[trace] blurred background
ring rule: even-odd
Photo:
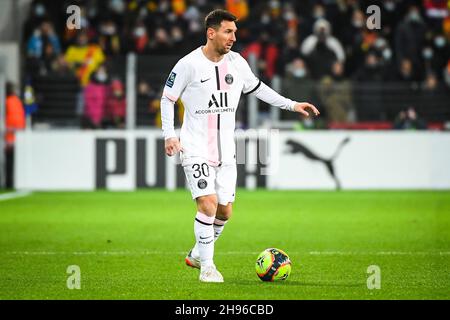
[[[449,131],[450,125],[450,0],[393,0],[371,1],[337,0],[310,1],[200,0],[72,0],[62,1],[40,0],[0,0],[0,76],[2,149],[0,186],[7,189],[127,189],[151,187],[181,188],[184,183],[182,171],[163,156],[160,130],[160,98],[165,80],[176,61],[205,42],[203,19],[210,10],[223,7],[238,17],[237,43],[232,48],[246,58],[257,76],[285,96],[298,101],[309,101],[319,107],[322,116],[312,119],[273,108],[252,97],[242,97],[237,114],[237,128],[242,130],[245,155],[240,166],[239,186],[279,188],[416,188],[435,189],[450,188],[450,177],[445,164],[450,158]],[[279,144],[265,148],[259,143],[268,137],[255,136],[245,143],[250,131],[260,129],[279,129]],[[367,26],[369,4],[379,6],[381,28],[371,30]],[[72,13],[67,8],[75,4],[80,10],[79,29],[68,29],[67,22]],[[280,174],[265,177],[258,169],[275,165]],[[176,106],[176,128],[182,124],[183,106],[179,100]],[[264,161],[263,150],[278,157],[277,163]]]
[[[258,0],[0,0],[0,299],[158,299],[265,299],[449,299],[450,255],[450,0],[326,0],[318,1]],[[237,193],[233,216],[216,248],[215,261],[226,279],[222,289],[200,285],[197,273],[184,266],[184,258],[193,244],[192,221],[196,209],[177,158],[165,156],[160,117],[160,97],[168,75],[178,59],[205,43],[204,15],[214,8],[226,8],[239,18],[237,40],[233,48],[246,59],[256,76],[288,98],[314,103],[321,111],[320,117],[307,118],[269,106],[251,96],[242,96],[236,116]],[[254,270],[257,254],[271,246],[289,253],[294,268],[286,285],[262,286]],[[371,290],[372,266],[381,271],[382,290]],[[81,270],[81,290],[72,290],[72,266]],[[179,130],[185,113],[181,101],[176,101],[175,126]]]

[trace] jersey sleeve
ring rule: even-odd
[[[163,95],[172,101],[176,102],[183,92],[187,85],[189,81],[190,77],[190,69],[188,63],[184,60],[180,60],[174,67],[170,73],[166,81],[163,92]]]
[[[249,94],[257,90],[261,83],[261,81],[255,76],[250,67],[248,63],[243,57],[239,55],[239,64],[244,85],[243,86],[243,93],[245,94]]]

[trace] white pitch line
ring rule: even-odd
[[[76,251],[72,252],[58,251],[9,251],[2,254],[13,255],[27,255],[31,256],[48,255],[103,255],[107,256],[130,255],[185,255],[187,252],[163,251]],[[413,251],[389,251],[369,252],[347,251],[312,251],[310,252],[289,252],[290,255],[309,255],[318,256],[316,255],[337,256],[377,255],[384,256],[445,256],[450,255],[450,251],[433,252]],[[257,255],[261,252],[247,252],[230,251],[226,252],[216,252],[215,255]]]
[[[350,252],[340,251],[313,251],[308,253],[311,255],[382,255],[380,256],[389,255],[412,255],[410,256],[419,255],[450,255],[450,251],[437,252],[405,251],[388,251],[370,252],[348,251]]]
[[[32,192],[26,191],[20,191],[18,192],[14,192],[2,194],[0,194],[0,201],[5,201],[19,198],[26,197],[32,194]]]

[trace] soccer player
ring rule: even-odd
[[[280,95],[258,79],[252,72],[246,60],[238,53],[230,51],[236,39],[236,17],[227,11],[218,9],[209,13],[205,19],[205,25],[207,42],[178,61],[169,75],[165,85],[161,100],[161,113],[163,134],[165,139],[165,153],[170,157],[180,152],[181,162],[192,194],[192,198],[196,200],[197,208],[194,224],[195,246],[188,254],[185,261],[188,266],[200,269],[200,282],[223,282],[223,278],[213,262],[214,243],[221,234],[232,213],[232,204],[235,199],[235,191],[237,174],[234,135],[236,111],[241,94],[251,94],[271,105],[287,110],[297,112],[309,117],[308,108],[317,116],[319,112],[314,105],[304,102],[295,102]],[[179,140],[174,129],[174,104],[180,97],[185,108],[184,118]]]

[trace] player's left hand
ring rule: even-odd
[[[311,109],[315,116],[318,116],[320,113],[318,109],[313,105],[309,103],[305,102],[297,102],[294,107],[294,111],[302,114],[306,116],[309,116],[309,113],[305,110],[307,109]]]

